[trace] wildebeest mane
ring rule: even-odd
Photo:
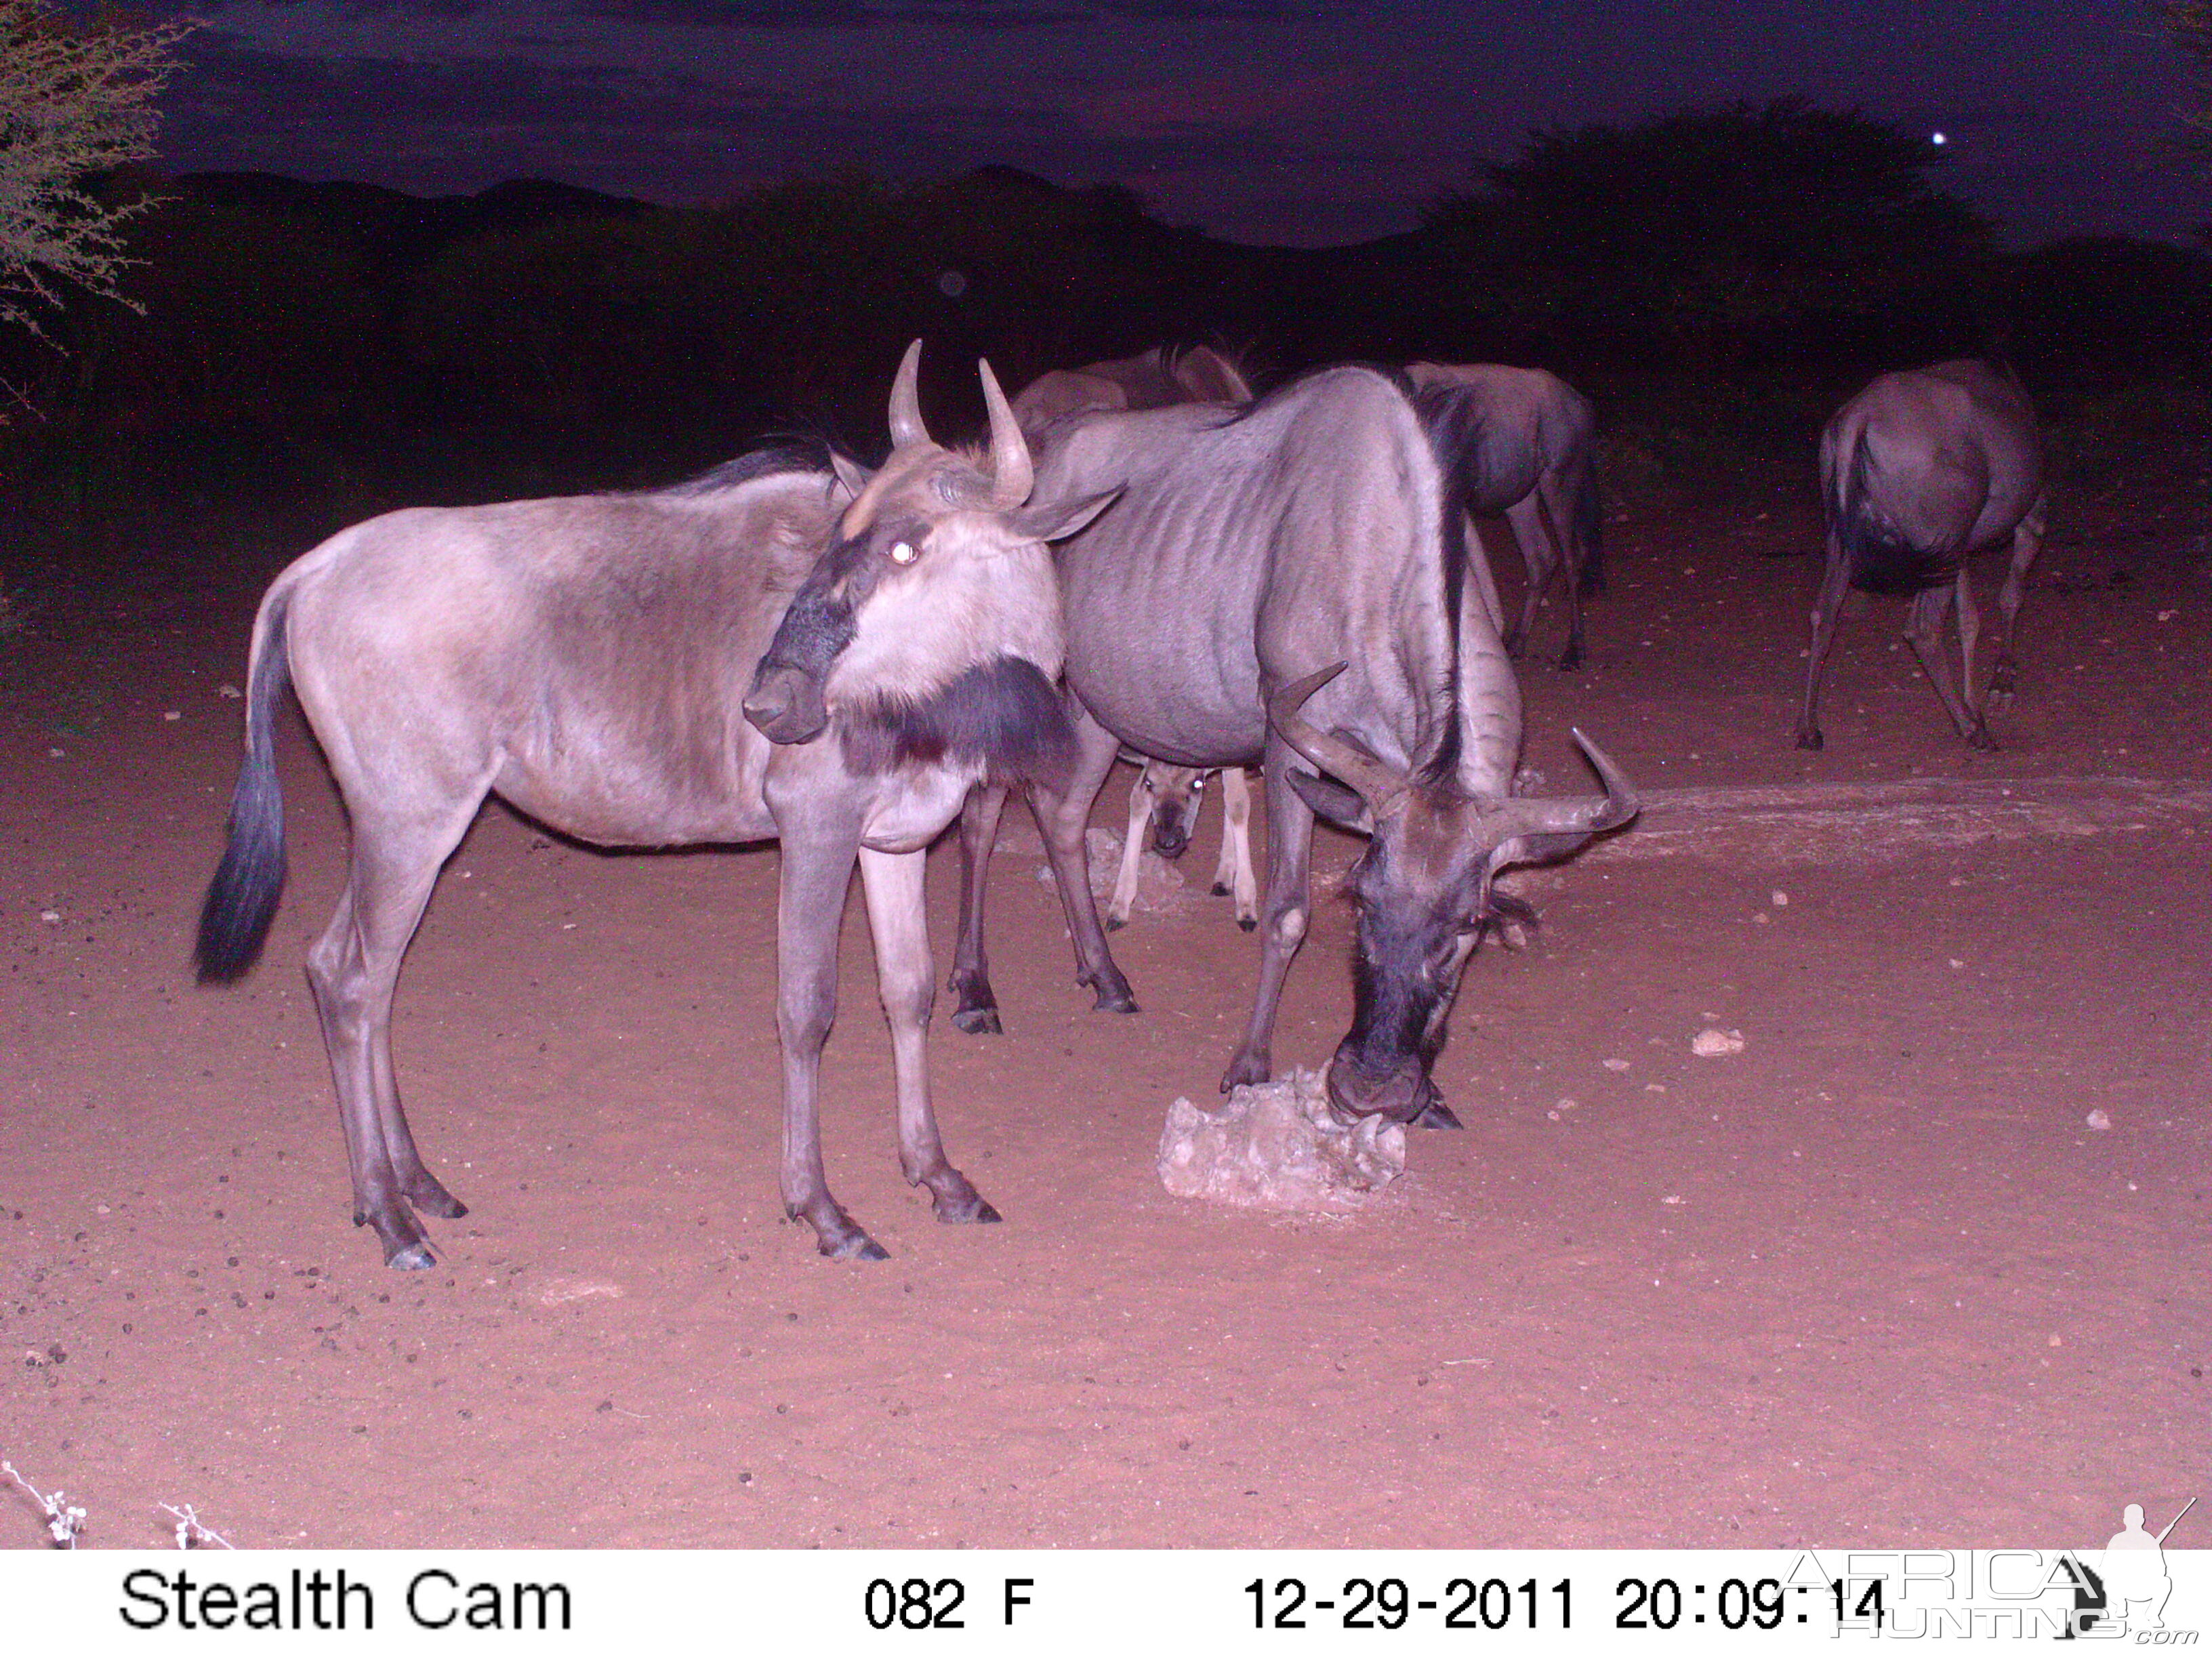
[[[886,694],[840,715],[848,763],[862,774],[887,771],[902,765],[981,761],[996,784],[1041,783],[1055,790],[1066,788],[1076,761],[1076,737],[1063,698],[1041,670],[1024,658],[1004,654],[969,668],[927,699],[913,700]]]
[[[765,477],[794,473],[829,475],[831,469],[831,447],[825,439],[806,434],[776,434],[748,452],[677,483],[642,493],[679,497],[696,497],[727,489]]]
[[[1443,485],[1439,521],[1441,596],[1449,644],[1443,698],[1449,714],[1434,750],[1415,769],[1421,783],[1446,782],[1456,774],[1462,757],[1459,666],[1462,611],[1467,581],[1468,554],[1465,530],[1468,492],[1459,453],[1480,431],[1468,428],[1474,412],[1462,401],[1443,400],[1432,412],[1407,371],[1400,365],[1367,362],[1322,365],[1291,378],[1223,422],[1224,426],[1240,423],[1277,404],[1314,378],[1346,368],[1364,369],[1387,380],[1407,398],[1427,439]]]

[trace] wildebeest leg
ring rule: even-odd
[[[1953,586],[1948,583],[1923,591],[1914,597],[1909,615],[1906,636],[1962,737],[1972,747],[1987,750],[1995,747],[1980,718],[1966,705],[1952,679],[1942,636],[1942,624],[1953,599]]]
[[[1220,1082],[1224,1094],[1237,1085],[1266,1082],[1272,1075],[1272,1035],[1286,975],[1306,932],[1310,909],[1309,866],[1314,817],[1313,811],[1290,786],[1291,768],[1310,764],[1272,726],[1267,734],[1264,764],[1269,836],[1267,892],[1261,909],[1262,954],[1261,975],[1248,1030]]]
[[[1141,768],[1129,797],[1129,815],[1116,884],[1105,916],[1105,927],[1110,931],[1122,928],[1129,920],[1138,887],[1144,835],[1152,816],[1154,801],[1149,766]]]
[[[821,1054],[836,1016],[839,928],[858,847],[857,829],[848,836],[824,833],[783,839],[778,914],[778,1029],[784,1076],[784,1123],[781,1186],[787,1216],[813,1228],[820,1253],[833,1257],[883,1261],[888,1255],[840,1207],[829,1190],[821,1153],[818,1091]]]
[[[1492,628],[1504,636],[1505,619],[1495,581],[1494,571],[1471,515],[1463,519],[1470,570],[1474,580],[1474,590],[1488,616]]]
[[[1817,720],[1817,699],[1826,658],[1831,647],[1839,612],[1849,583],[1850,571],[1846,556],[1831,532],[1820,586],[1811,615],[1811,640],[1804,703],[1796,741],[1799,748],[1820,751],[1825,744]]]
[[[1056,795],[1041,787],[1032,787],[1030,799],[1044,841],[1078,961],[1077,982],[1094,989],[1096,1010],[1132,1013],[1139,1011],[1127,980],[1111,958],[1090,886],[1085,836],[1091,805],[1119,755],[1119,740],[1077,705],[1073,711],[1079,757],[1066,793]]]
[[[1975,700],[1974,657],[1979,630],[1979,617],[1966,566],[1962,564],[1955,580],[1955,595],[1961,651],[1961,696],[1968,708],[1979,714],[1981,707]]]
[[[1530,647],[1538,615],[1556,569],[1555,556],[1531,518],[1523,510],[1529,503],[1525,500],[1507,511],[1506,520],[1520,550],[1528,577],[1520,617],[1503,638],[1509,655],[1518,658]]]
[[[424,1168],[405,1121],[393,1079],[390,1045],[391,1006],[400,962],[419,921],[442,861],[459,840],[478,803],[473,799],[457,815],[428,823],[396,823],[357,811],[351,872],[330,924],[307,955],[307,969],[331,1063],[354,1189],[356,1224],[374,1228],[388,1266],[404,1269],[429,1268],[436,1259],[410,1204],[432,1215],[452,1218],[465,1210]]]
[[[1258,919],[1257,893],[1251,853],[1250,828],[1250,793],[1247,772],[1241,767],[1225,767],[1220,772],[1224,822],[1221,849],[1211,889],[1216,896],[1233,894],[1237,924],[1248,933],[1256,928]]]
[[[893,1043],[901,1165],[909,1182],[929,1188],[938,1219],[947,1222],[997,1222],[1001,1218],[945,1157],[931,1102],[927,1065],[927,1032],[933,1005],[933,970],[925,908],[926,852],[886,853],[861,848],[859,857],[878,968],[879,992]]]
[[[1007,797],[1004,787],[980,784],[970,789],[959,821],[962,879],[959,931],[948,987],[960,1000],[952,1018],[955,1028],[969,1034],[1000,1034],[1002,1027],[994,991],[989,982],[984,915],[988,876],[1000,819]]]
[[[1545,581],[1547,588],[1555,574],[1563,573],[1570,622],[1567,643],[1558,661],[1558,668],[1568,672],[1580,667],[1583,657],[1583,633],[1579,563],[1570,550],[1571,545],[1562,531],[1566,505],[1559,497],[1559,482],[1553,473],[1545,473],[1533,494],[1513,509],[1516,533],[1525,540],[1533,537],[1547,545],[1549,559]]]
[[[1987,700],[1988,704],[2010,702],[2015,693],[2016,664],[2014,652],[2017,620],[2027,574],[2038,556],[2047,527],[2047,500],[2040,497],[2014,532],[2011,560],[2000,595],[1999,605],[2004,631],[2003,641],[1996,657]]]

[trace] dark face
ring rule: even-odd
[[[1194,778],[1185,787],[1162,788],[1154,794],[1152,833],[1152,847],[1162,857],[1171,860],[1179,858],[1187,849],[1194,832],[1203,788],[1203,778]]]
[[[1466,803],[1433,799],[1417,793],[1377,827],[1348,884],[1358,910],[1353,968],[1355,1001],[1352,1027],[1335,1052],[1327,1077],[1329,1097],[1340,1111],[1410,1122],[1434,1103],[1431,1069],[1443,1041],[1449,1011],[1464,964],[1476,941],[1486,899],[1492,848]]]
[[[832,666],[858,635],[857,613],[888,575],[918,563],[929,526],[905,515],[895,515],[843,537],[824,553],[792,602],[755,673],[743,705],[747,719],[772,741],[783,744],[804,743],[820,734],[829,721],[824,688]]]

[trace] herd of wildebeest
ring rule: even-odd
[[[1486,930],[1529,915],[1493,884],[1506,866],[1555,860],[1636,816],[1635,787],[1595,743],[1575,732],[1602,793],[1534,799],[1516,793],[1522,709],[1513,662],[1555,585],[1570,611],[1563,665],[1583,650],[1582,595],[1599,585],[1600,516],[1590,404],[1549,373],[1493,366],[1325,367],[1254,398],[1232,362],[1203,347],[1048,374],[1010,401],[982,364],[988,443],[944,447],[921,420],[916,342],[898,367],[890,397],[890,457],[873,471],[817,444],[771,447],[662,490],[392,513],[340,532],[289,566],[265,594],[252,635],[244,764],[196,945],[201,979],[229,981],[251,966],[273,921],[285,870],[273,726],[289,686],[320,742],[352,823],[350,877],[307,963],[340,1104],[356,1212],[395,1268],[434,1264],[423,1220],[465,1213],[417,1152],[394,1081],[389,1028],[396,975],[439,872],[490,793],[555,830],[604,847],[781,841],[776,1015],[783,1066],[783,1200],[832,1257],[884,1255],[829,1191],[819,1144],[819,1060],[836,1010],[838,924],[858,861],[893,1045],[901,1167],[948,1223],[1000,1218],[945,1152],[929,1097],[925,1044],[936,988],[923,899],[926,849],[957,819],[963,874],[951,988],[962,1030],[999,1030],[984,933],[985,875],[1007,793],[1024,792],[1039,820],[1079,965],[1101,1009],[1134,1009],[1091,892],[1085,835],[1094,799],[1119,758],[1145,762],[1111,920],[1124,921],[1141,832],[1179,852],[1199,780],[1221,771],[1232,803],[1259,767],[1267,804],[1264,890],[1231,854],[1218,873],[1261,945],[1258,993],[1221,1087],[1268,1079],[1276,1007],[1307,926],[1311,833],[1316,816],[1368,837],[1348,884],[1357,910],[1352,1023],[1326,1073],[1340,1114],[1452,1127],[1431,1075],[1463,966]],[[1819,453],[1828,535],[1797,743],[1820,748],[1816,694],[1845,587],[1911,596],[1909,638],[1963,738],[1989,747],[1972,671],[1978,627],[1968,560],[2010,538],[2003,639],[1986,698],[2011,694],[2013,625],[2045,521],[2036,421],[2019,381],[2002,365],[1960,360],[1876,379],[1829,422]],[[1509,627],[1480,535],[1503,514],[1528,565],[1527,599]],[[1941,629],[1955,596],[1964,663],[1954,681]]]

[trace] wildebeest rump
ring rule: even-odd
[[[289,682],[323,746],[352,820],[350,875],[307,966],[335,1078],[359,1223],[373,1226],[391,1266],[424,1268],[435,1260],[419,1217],[465,1212],[420,1158],[394,1083],[389,1026],[394,980],[439,871],[489,793],[564,833],[612,847],[781,840],[777,1018],[784,1069],[783,1199],[830,1255],[883,1254],[830,1194],[820,1153],[816,1079],[835,1006],[836,933],[854,862],[860,865],[895,1055],[901,1164],[947,1222],[998,1218],[944,1152],[928,1096],[923,1045],[934,981],[923,912],[924,849],[984,778],[1059,780],[1073,744],[1058,693],[1063,634],[1044,537],[1087,517],[1082,507],[1024,514],[1030,461],[1009,409],[984,368],[995,442],[988,460],[939,450],[919,427],[910,349],[891,395],[894,453],[873,478],[837,457],[757,456],[660,492],[395,513],[342,532],[288,568],[265,595],[254,627],[246,714],[246,756],[232,808],[228,846],[204,908],[196,955],[203,980],[230,981],[252,964],[272,919],[283,874],[283,824],[273,756],[273,717]],[[754,728],[789,735],[788,665],[811,665],[828,639],[837,642],[838,672],[807,681],[826,739],[792,747]]]
[[[1012,399],[1012,407],[1025,434],[1036,443],[1052,422],[1074,414],[1149,410],[1188,403],[1245,404],[1253,396],[1240,368],[1230,357],[1209,346],[1199,346],[1179,353],[1158,346],[1131,357],[1091,363],[1077,369],[1048,371],[1024,388]]]
[[[1634,813],[1628,783],[1595,751],[1606,797],[1527,801],[1510,795],[1522,736],[1520,693],[1489,611],[1469,597],[1462,502],[1401,375],[1348,366],[1308,375],[1242,411],[1195,405],[1058,422],[1039,456],[1038,498],[1077,500],[1109,488],[1124,492],[1112,512],[1058,550],[1080,759],[1068,790],[1034,790],[1056,858],[1079,848],[1091,801],[1122,744],[1182,766],[1265,765],[1269,830],[1261,973],[1250,1024],[1223,1079],[1224,1089],[1270,1076],[1272,1031],[1285,975],[1306,929],[1310,831],[1316,809],[1372,836],[1352,884],[1360,906],[1354,1024],[1328,1071],[1333,1096],[1351,1112],[1414,1119],[1435,1103],[1429,1073],[1464,960],[1492,909],[1492,877],[1507,863],[1557,855]],[[1080,975],[1104,1008],[1133,1006],[1084,884],[1061,882]],[[981,940],[979,874],[955,965],[963,1014],[996,1013]],[[963,854],[986,857],[991,823],[963,820]]]
[[[1522,552],[1528,579],[1521,616],[1510,628],[1498,611],[1493,589],[1487,596],[1510,655],[1520,655],[1553,580],[1564,574],[1570,621],[1568,641],[1558,661],[1563,670],[1580,665],[1583,646],[1583,595],[1602,588],[1601,507],[1595,471],[1595,411],[1571,386],[1547,371],[1490,364],[1449,365],[1415,362],[1407,369],[1433,430],[1446,434],[1445,452],[1461,472],[1460,487],[1471,515],[1505,515]],[[1486,581],[1490,568],[1477,547],[1476,574]]]
[[[1817,693],[1846,587],[1912,598],[1906,636],[1961,736],[1974,748],[1993,749],[1981,706],[1974,702],[1973,657],[1980,624],[1967,567],[1972,556],[2010,538],[2011,556],[1999,603],[2005,629],[1985,702],[2003,702],[2015,692],[2015,630],[2026,578],[2040,547],[2048,514],[2036,419],[2026,391],[2009,368],[1976,360],[1954,360],[1879,377],[1841,408],[1822,433],[1818,459],[1827,530],[1826,562],[1812,617],[1811,648],[1797,746],[1818,750],[1825,742],[1817,720]],[[1955,592],[1962,658],[1960,684],[1953,685],[1942,626]]]

